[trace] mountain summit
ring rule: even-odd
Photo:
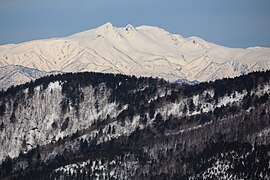
[[[270,48],[248,48],[244,49],[238,48],[231,48],[220,46],[197,37],[191,37],[185,38],[180,35],[170,33],[158,27],[142,25],[144,26],[134,27],[130,24],[125,27],[114,27],[111,23],[107,23],[99,27],[72,35],[67,37],[33,41],[12,45],[6,45],[0,46],[0,67],[18,65],[29,68],[33,68],[45,72],[57,71],[66,72],[78,72],[85,71],[117,73],[140,76],[150,76],[163,78],[172,82],[181,79],[201,81],[209,81],[226,77],[233,77],[253,71],[270,69]]]

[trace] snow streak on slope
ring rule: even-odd
[[[106,23],[100,27],[73,35],[68,37],[34,41],[18,44],[0,46],[0,66],[11,65],[19,65],[44,71],[51,71],[76,72],[87,71],[117,73],[140,76],[151,76],[163,78],[173,82],[178,79],[182,79],[202,81],[208,81],[228,77],[233,77],[253,71],[270,69],[270,48],[262,48],[258,47],[243,49],[239,49],[229,48],[213,44],[197,37],[184,38],[180,35],[172,34],[160,28],[151,26],[143,26],[135,27],[128,25],[123,28],[116,28],[110,23]]]
[[[71,106],[69,101],[62,93],[62,82],[57,81],[55,82],[51,82],[46,90],[42,90],[41,86],[35,87],[33,94],[28,95],[29,89],[25,89],[23,93],[28,94],[23,101],[24,105],[19,103],[18,100],[5,105],[6,109],[6,113],[0,117],[3,125],[4,123],[5,129],[0,132],[0,143],[3,148],[0,152],[0,163],[6,156],[17,157],[20,152],[26,152],[39,145],[45,145],[59,140],[59,139],[72,134],[79,130],[85,129],[92,125],[97,118],[104,119],[108,116],[115,117],[122,111],[117,108],[119,105],[113,102],[109,102],[108,98],[110,95],[110,89],[106,89],[104,84],[100,84],[97,88],[101,92],[97,91],[91,86],[82,89],[85,101],[81,102],[79,110]],[[94,104],[98,102],[100,111],[96,110]],[[63,112],[62,106],[67,106],[68,108],[67,112]],[[18,106],[12,107],[13,103],[18,104]],[[17,121],[12,123],[12,120]]]

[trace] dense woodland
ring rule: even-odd
[[[83,88],[88,86],[97,87],[101,84],[105,84],[105,87],[111,90],[110,101],[118,103],[120,109],[125,105],[129,105],[115,118],[98,119],[88,128],[99,131],[94,139],[84,139],[80,138],[83,134],[79,131],[49,145],[62,148],[63,152],[44,162],[42,157],[47,155],[46,147],[37,146],[27,153],[22,153],[16,158],[7,157],[1,166],[0,177],[4,179],[127,179],[218,179],[228,174],[234,179],[265,179],[270,177],[270,150],[270,140],[269,135],[256,137],[256,134],[270,127],[269,109],[270,105],[269,89],[260,96],[252,91],[270,83],[270,71],[265,72],[255,72],[235,78],[227,78],[213,82],[206,82],[190,86],[170,83],[162,79],[146,78],[138,78],[131,76],[95,73],[70,73],[45,77],[29,83],[10,88],[6,91],[0,92],[0,118],[6,114],[6,102],[13,98],[13,108],[17,108],[18,104],[35,93],[35,87],[40,86],[44,92],[49,84],[57,81],[62,82],[62,93],[65,97],[61,103],[62,114],[65,114],[72,106],[76,111],[79,118],[80,103],[84,101]],[[246,92],[244,96],[239,103],[234,103],[224,106],[215,107],[212,111],[204,112],[200,104],[194,104],[192,97],[198,94],[202,94],[206,91],[214,91],[213,97],[206,93],[204,101],[217,105],[221,98],[225,96],[236,96],[236,92]],[[107,134],[115,134],[115,128],[112,122],[119,122],[123,127],[137,115],[140,116],[140,126],[128,136],[121,136],[102,143],[98,143],[99,138]],[[157,109],[172,103],[181,102],[183,98],[188,100],[181,116],[168,114],[164,116]],[[86,165],[71,171],[56,171],[57,168],[70,164],[79,164],[87,161]],[[69,125],[70,119],[66,118],[63,124],[59,128],[64,131]],[[10,117],[10,123],[16,123],[16,114],[12,113]],[[7,126],[0,121],[0,132]],[[73,148],[66,148],[65,143],[74,144]],[[99,101],[92,105],[99,111]],[[23,163],[28,165],[22,169],[19,165]],[[111,175],[110,171],[117,171],[116,175]],[[95,168],[98,161],[100,168]],[[28,89],[27,95],[23,90]],[[133,164],[129,168],[127,164]],[[200,113],[191,114],[196,111]],[[188,131],[181,131],[188,128]],[[220,165],[214,168],[216,164]]]

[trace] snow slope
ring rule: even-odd
[[[4,66],[0,67],[0,91],[1,89],[5,90],[9,87],[16,85],[23,84],[32,80],[34,80],[38,78],[52,74],[57,74],[61,72],[48,72],[37,70],[39,69],[30,68],[18,65],[6,65],[8,66]]]
[[[151,76],[163,78],[172,82],[181,79],[203,81],[208,81],[218,79],[225,77],[233,77],[253,71],[270,69],[270,48],[255,47],[243,49],[239,48],[230,48],[217,45],[206,41],[198,37],[191,37],[185,38],[179,35],[173,34],[157,27],[149,26],[145,26],[133,27],[131,24],[120,28],[114,27],[111,23],[107,23],[99,27],[67,37],[32,41],[19,44],[13,44],[0,46],[0,66],[13,65],[19,65],[44,71],[53,71],[74,72],[87,71],[117,73],[140,76]]]

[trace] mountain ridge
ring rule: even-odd
[[[226,78],[212,82],[204,82],[192,86],[170,83],[161,79],[145,78],[115,74],[108,74],[88,72],[78,73],[70,73],[47,76],[26,84],[10,88],[6,91],[0,93],[0,141],[4,148],[0,157],[1,164],[0,173],[1,178],[27,179],[31,178],[40,179],[60,179],[64,177],[86,179],[98,177],[105,179],[109,177],[116,179],[138,178],[143,179],[157,178],[164,179],[183,179],[203,177],[231,177],[235,179],[251,177],[255,179],[269,177],[269,138],[270,130],[269,111],[269,103],[270,71],[264,72],[255,72],[235,78]],[[252,168],[242,168],[243,163],[247,166]],[[214,172],[217,167],[220,172]]]
[[[256,47],[243,49],[244,48],[230,48],[217,45],[206,41],[201,38],[192,36],[192,37],[185,38],[180,35],[170,33],[163,29],[156,27],[143,25],[138,27],[134,27],[130,24],[125,27],[114,27],[111,23],[107,23],[99,27],[62,38],[56,38],[32,41],[14,45],[7,45],[0,46],[0,66],[11,65],[21,65],[26,67],[33,68],[43,71],[80,72],[86,71],[101,72],[119,73],[131,75],[163,78],[172,82],[178,79],[182,79],[202,81],[211,81],[225,77],[233,77],[250,72],[260,70],[265,70],[270,68],[270,48],[260,48]]]

